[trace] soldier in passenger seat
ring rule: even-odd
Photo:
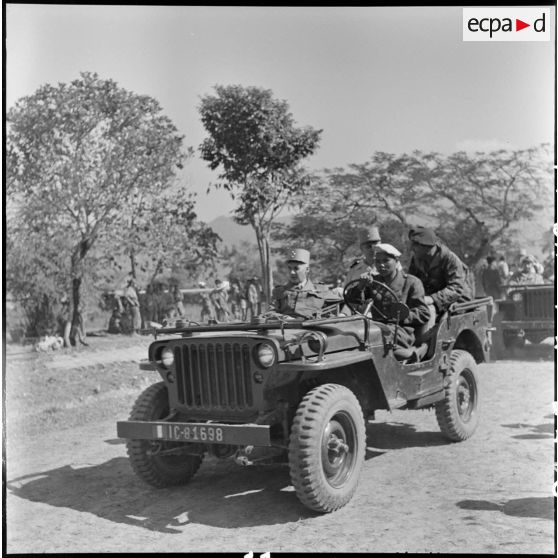
[[[310,318],[315,316],[321,309],[324,303],[325,296],[329,289],[324,284],[315,284],[310,280],[309,275],[310,253],[304,249],[291,250],[287,263],[289,271],[289,282],[285,285],[279,286],[274,289],[272,295],[272,303],[267,315],[277,313],[294,318]]]

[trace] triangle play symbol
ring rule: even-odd
[[[530,24],[526,23],[525,22],[521,20],[516,18],[516,31],[519,31],[525,28],[530,26]]]

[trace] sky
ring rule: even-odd
[[[213,86],[235,84],[272,89],[275,98],[286,100],[297,124],[323,130],[319,150],[305,162],[307,167],[316,170],[366,162],[375,151],[402,153],[417,150],[449,153],[460,150],[524,149],[545,142],[554,143],[554,90],[555,44],[554,11],[551,7],[551,41],[541,42],[464,42],[462,35],[463,8],[459,7],[311,7],[122,6],[6,4],[6,106],[8,110],[20,97],[32,94],[39,86],[78,79],[80,72],[91,70],[131,91],[155,97],[185,138],[185,145],[197,148],[206,135],[197,112],[201,96],[214,93]],[[231,212],[235,205],[227,192],[206,188],[217,180],[217,172],[210,171],[198,155],[186,165],[180,180],[197,195],[197,215],[206,222]]]

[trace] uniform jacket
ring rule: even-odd
[[[433,257],[429,261],[417,260],[413,255],[409,267],[409,273],[416,276],[422,281],[426,294],[432,297],[436,309],[439,313],[445,310],[454,302],[462,302],[470,300],[474,297],[474,290],[469,274],[469,269],[450,249],[443,245],[436,245],[436,250]]]
[[[290,282],[285,285],[276,287],[273,291],[272,296],[272,304],[270,310],[294,317],[312,318],[322,307],[324,302],[324,294],[314,285],[309,278],[304,285],[296,285]]]
[[[415,276],[397,270],[394,278],[389,282],[385,280],[379,275],[374,278],[377,281],[385,284],[394,291],[400,301],[408,306],[410,310],[409,316],[401,322],[403,325],[415,327],[425,324],[429,318],[429,308],[424,300],[425,292],[422,282]]]

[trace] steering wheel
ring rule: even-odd
[[[400,302],[395,292],[388,286],[371,278],[361,278],[348,282],[343,291],[343,297],[346,304],[354,313],[358,314],[385,322],[397,322],[405,319],[409,314],[409,308]]]

